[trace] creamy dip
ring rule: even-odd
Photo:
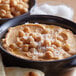
[[[17,26],[15,27],[11,27],[6,35],[6,37],[2,40],[3,42],[3,47],[9,52],[14,55],[25,59],[34,60],[41,61],[56,60],[63,59],[68,57],[72,57],[71,56],[76,54],[76,42],[75,42],[76,40],[75,35],[72,33],[73,32],[67,29],[65,29],[61,27],[53,25],[35,24],[29,23],[25,23],[27,24]]]

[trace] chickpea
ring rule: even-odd
[[[39,36],[35,38],[35,41],[39,42],[40,40],[41,42],[42,37]]]
[[[21,15],[20,11],[16,11],[14,14],[16,15],[14,16],[18,16]]]
[[[16,6],[17,5],[17,1],[15,0],[10,0],[10,5],[12,6]]]
[[[43,41],[42,46],[51,46],[51,42],[47,41],[49,40],[44,40],[44,43]]]
[[[13,18],[13,15],[11,15],[11,12],[7,12],[5,17],[8,18]]]
[[[23,51],[26,52],[29,50],[29,45],[27,44],[25,45],[23,45]]]
[[[23,14],[29,11],[28,10],[27,8],[23,8],[25,9],[21,9],[21,14]]]
[[[58,40],[55,41],[51,44],[54,45],[57,47],[61,47],[62,46],[62,42],[61,42]]]
[[[19,33],[19,37],[22,37],[26,34],[24,32],[20,30]]]
[[[20,11],[25,8],[22,6],[24,5],[19,4],[16,6],[16,10]]]
[[[22,44],[29,43],[29,41],[23,37],[20,38],[20,40],[24,43]]]
[[[20,40],[22,40],[24,44],[29,44],[35,41],[34,40],[31,35],[31,37],[30,37],[23,38]]]
[[[2,17],[6,15],[6,11],[2,9],[0,11],[0,16]]]
[[[42,32],[42,34],[46,34],[50,31],[46,30]]]
[[[34,42],[34,40],[32,36],[31,36],[27,39],[31,42]]]
[[[29,43],[34,41],[35,40],[31,37],[25,37],[27,38],[24,37],[21,39],[25,45],[25,42],[27,44],[31,44]]]
[[[62,36],[64,40],[67,40],[68,38],[67,34],[65,33],[67,32],[62,32],[61,31],[60,36]]]
[[[70,50],[70,46],[68,44],[64,44],[66,45],[63,45],[63,49],[66,51],[69,51]]]
[[[17,48],[16,44],[13,43],[8,46],[12,49],[13,49]]]
[[[10,5],[8,4],[4,4],[2,7],[4,10],[9,11],[10,9]]]
[[[22,7],[29,8],[28,4],[23,2],[18,3],[24,6]]]
[[[22,40],[21,42],[19,38],[17,38],[17,43],[16,43],[18,47],[22,47],[23,43]]]
[[[36,38],[36,34],[30,33],[29,35],[33,37],[35,39]]]
[[[47,51],[45,54],[45,57],[49,59],[54,58],[54,56],[52,52],[51,51]]]
[[[25,27],[23,31],[29,33],[30,32],[30,28],[29,27]]]
[[[62,36],[58,36],[57,39],[57,40],[62,41],[64,40]]]
[[[15,16],[16,12],[16,9],[13,7],[12,6],[10,10],[12,15]]]
[[[30,45],[30,47],[37,48],[38,44],[35,42],[31,42]]]

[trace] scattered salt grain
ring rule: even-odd
[[[22,37],[25,39],[28,39],[28,37],[26,36]]]

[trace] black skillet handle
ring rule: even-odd
[[[68,63],[64,66],[62,67],[65,68],[71,68],[76,67],[76,59],[73,59],[72,61]]]
[[[1,25],[0,27],[0,48],[1,46],[1,40],[3,33],[2,33],[4,29],[4,27],[3,29]],[[1,51],[0,49],[0,53],[3,53]]]
[[[76,59],[75,59],[70,63],[69,67],[76,67]]]
[[[3,32],[6,28],[6,26],[2,26],[4,27],[0,26],[0,40],[1,40],[3,33]]]

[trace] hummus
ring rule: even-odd
[[[9,28],[8,33],[7,33],[5,38],[3,40],[2,38],[3,46],[7,51],[16,56],[26,59],[31,60],[42,61],[46,61],[57,60],[66,58],[76,54],[76,38],[74,34],[70,30],[66,29],[63,28],[58,26],[52,25],[37,24],[29,23],[30,24],[25,24],[14,27]]]

